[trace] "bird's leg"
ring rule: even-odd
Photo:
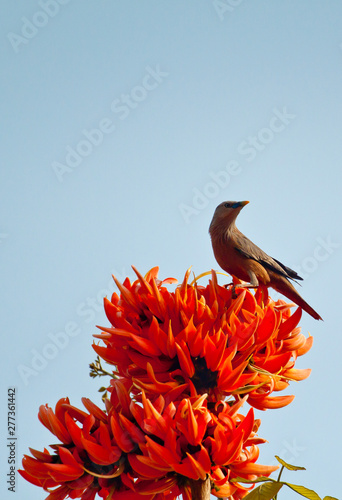
[[[259,282],[257,278],[257,277],[253,271],[249,270],[247,273],[250,279],[250,284],[249,288],[257,288],[259,286]]]
[[[232,290],[232,297],[237,299],[236,288],[240,287],[249,288],[258,288],[259,284],[259,282],[254,272],[250,270],[248,271],[248,275],[250,279],[249,284],[245,283],[237,284],[238,285],[233,285]]]

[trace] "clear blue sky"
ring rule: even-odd
[[[342,235],[341,227],[342,29],[342,3],[335,1],[284,0],[280,2],[241,0],[138,1],[22,0],[3,2],[1,19],[2,93],[2,163],[0,183],[1,323],[3,345],[1,388],[1,498],[13,499],[3,479],[8,470],[6,443],[6,388],[17,387],[17,466],[29,446],[40,450],[55,439],[36,419],[39,404],[54,406],[59,397],[69,396],[73,404],[80,407],[82,395],[99,402],[98,382],[90,379],[88,365],[95,357],[90,345],[96,324],[108,324],[102,309],[102,298],[113,290],[111,274],[132,276],[131,263],[143,273],[159,264],[161,277],[173,276],[180,279],[191,264],[196,274],[218,267],[213,257],[207,229],[215,206],[223,200],[251,200],[238,219],[239,228],[267,252],[306,277],[300,292],[324,318],[324,324],[303,314],[302,328],[316,337],[312,351],[298,362],[298,367],[314,369],[310,379],[290,387],[297,399],[285,409],[263,413],[260,434],[270,442],[262,447],[261,462],[270,463],[275,454],[307,468],[307,472],[287,474],[286,480],[304,483],[322,495],[340,496],[341,404],[339,381],[341,350],[340,298]],[[44,499],[46,493],[18,478],[16,498]],[[69,330],[64,344],[54,348],[57,333]],[[284,491],[279,500],[297,498],[294,493]]]

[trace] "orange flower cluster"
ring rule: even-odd
[[[259,288],[254,296],[248,288],[236,288],[235,297],[231,288],[219,286],[215,272],[206,287],[188,284],[190,270],[186,273],[183,283],[172,292],[168,291],[164,284],[175,282],[172,277],[161,282],[157,278],[158,268],[154,268],[144,278],[135,270],[138,278],[132,285],[127,278],[123,284],[116,281],[121,293],[120,297],[114,292],[111,301],[105,299],[104,304],[106,314],[113,328],[101,328],[102,333],[94,336],[104,341],[105,346],[94,345],[95,352],[108,363],[115,365],[117,374],[130,385],[134,385],[133,391],[138,395],[143,389],[152,400],[161,393],[168,400],[173,400],[185,395],[209,393],[209,401],[218,401],[229,395],[238,400],[240,394],[248,394],[248,403],[258,409],[279,408],[288,404],[293,400],[293,396],[270,397],[272,391],[280,391],[286,388],[289,380],[301,380],[309,376],[311,370],[298,370],[294,368],[296,358],[307,352],[311,348],[313,337],[306,338],[296,327],[301,317],[300,307],[291,317],[289,306],[282,301],[274,302],[267,296],[267,288]]]
[[[171,278],[160,282],[157,276],[158,269],[154,268],[144,278],[135,270],[138,279],[132,283],[127,278],[122,285],[116,280],[121,296],[114,293],[110,301],[105,298],[105,310],[112,327],[103,329],[97,336],[105,344],[93,346],[98,355],[114,368],[104,412],[85,397],[83,403],[89,414],[72,406],[67,398],[59,400],[54,411],[47,406],[40,406],[39,419],[62,443],[52,446],[54,453],[31,450],[33,457],[25,456],[21,473],[24,478],[49,492],[47,500],[62,500],[67,497],[93,500],[97,494],[103,499],[132,500],[142,497],[146,500],[174,500],[181,494],[184,500],[191,500],[191,482],[210,478],[214,496],[241,500],[249,491],[238,481],[238,477],[254,481],[260,476],[267,476],[278,468],[256,464],[260,450],[257,445],[266,441],[256,436],[260,421],[254,419],[253,407],[245,416],[238,412],[245,402],[258,409],[279,408],[291,402],[294,396],[271,396],[273,391],[280,391],[287,387],[290,380],[300,380],[309,376],[310,370],[294,369],[296,358],[309,350],[312,344],[312,337],[306,338],[297,326],[302,313],[299,308],[291,316],[288,304],[269,300],[266,289],[259,288],[255,295],[248,289],[219,286],[215,272],[206,287],[188,283],[189,270],[180,286],[170,293],[165,285],[176,282]]]
[[[121,382],[115,381],[113,403],[107,401],[107,412],[103,411],[87,399],[83,398],[83,403],[90,413],[86,413],[70,405],[68,398],[59,400],[54,413],[48,406],[40,406],[39,419],[63,444],[52,446],[56,453],[52,456],[46,449],[42,452],[31,449],[33,457],[25,456],[23,460],[24,471],[20,471],[21,475],[30,482],[50,492],[46,500],[62,500],[67,497],[93,500],[96,494],[105,499],[133,500],[141,496],[147,500],[171,500],[182,494],[184,499],[191,500],[190,486],[186,479],[203,480],[209,475],[215,486],[214,494],[221,497],[233,495],[235,499],[242,498],[248,490],[238,483],[231,483],[232,479],[239,477],[252,480],[260,475],[268,475],[278,468],[255,464],[259,454],[257,444],[265,441],[255,436],[260,422],[254,419],[252,408],[245,417],[237,413],[244,400],[231,406],[224,402],[217,403],[209,410],[205,395],[185,399],[165,405],[165,399],[160,395],[153,404],[142,392],[142,405],[132,401],[123,407],[120,402],[129,400],[129,395]]]

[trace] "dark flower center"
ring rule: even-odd
[[[195,373],[191,380],[198,391],[202,392],[203,389],[208,390],[217,386],[217,379],[218,371],[212,371],[207,367],[205,359],[200,357],[192,358],[193,363],[195,368]]]

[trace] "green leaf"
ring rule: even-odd
[[[285,484],[294,491],[307,498],[310,500],[321,500],[321,499],[318,494],[311,490],[303,486],[290,484],[290,483],[285,482],[282,484]]]
[[[301,470],[307,470],[304,468],[306,467],[296,466],[289,464],[282,459],[278,456],[276,455],[275,457],[279,463],[285,467],[286,469],[294,471]]]
[[[230,480],[230,482],[235,483],[235,482],[247,484],[253,484],[255,483],[268,481],[269,482],[275,482],[275,480],[271,478],[265,476],[261,476],[253,480],[250,480],[239,477],[234,478]]]
[[[259,486],[251,492],[246,496],[245,495],[244,500],[272,500],[274,497],[282,487],[284,483],[278,482],[269,482],[263,484]]]
[[[233,394],[242,394],[256,390],[266,384],[263,382],[257,385],[246,385],[231,392]]]

